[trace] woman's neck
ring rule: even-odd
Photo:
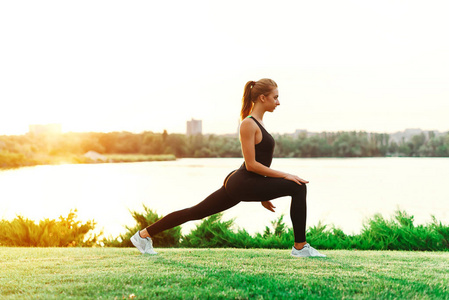
[[[252,110],[250,115],[256,119],[260,122],[262,123],[263,122],[263,118],[265,111],[257,109],[257,107],[253,107],[255,108]]]

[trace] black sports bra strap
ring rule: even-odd
[[[254,118],[255,117],[249,116],[249,118],[253,119],[260,128],[265,130],[266,132],[265,128]]]

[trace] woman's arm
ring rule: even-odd
[[[255,156],[256,134],[258,130],[260,130],[256,123],[246,118],[241,124],[240,129],[240,137],[241,145],[246,167],[247,170],[261,175],[269,177],[284,178],[288,180],[294,181],[300,185],[303,183],[307,183],[309,182],[295,175],[290,174],[272,169],[263,165],[255,160]]]

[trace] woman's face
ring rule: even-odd
[[[268,95],[264,97],[265,101],[264,100],[264,104],[266,107],[267,111],[273,112],[278,105],[280,105],[279,99],[278,101],[279,95],[278,88],[274,88]]]

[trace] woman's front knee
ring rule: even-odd
[[[295,184],[294,189],[295,194],[305,194],[307,190],[306,184],[302,183],[301,185],[297,184]]]

